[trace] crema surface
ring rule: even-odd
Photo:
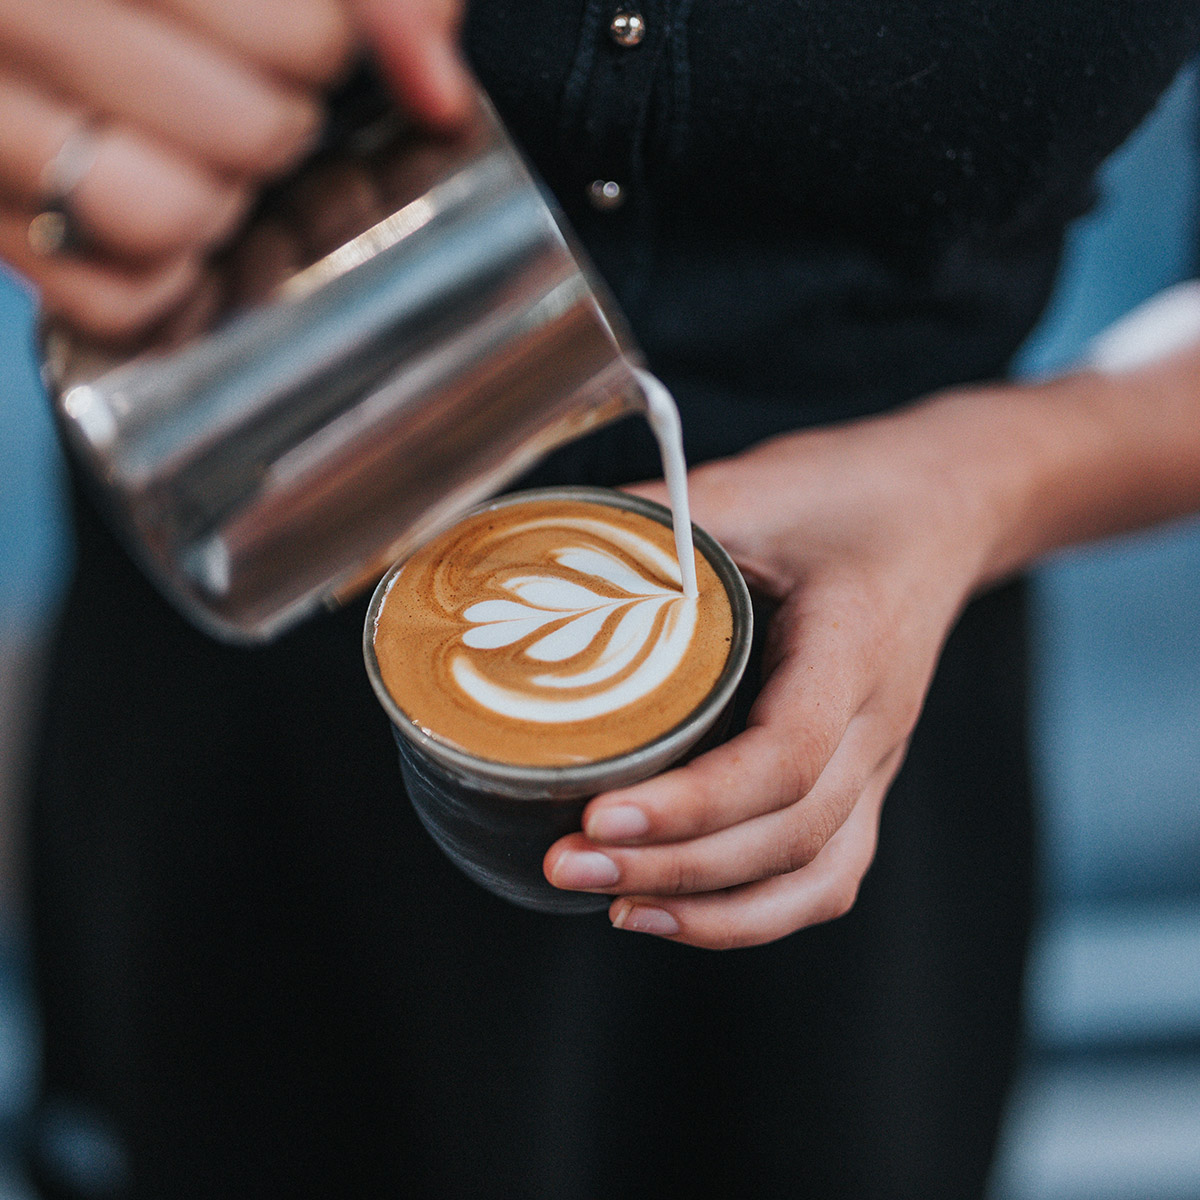
[[[702,555],[696,555],[699,596],[684,596],[672,530],[644,515],[593,502],[541,499],[496,507],[470,517],[417,552],[395,576],[379,615],[373,641],[382,679],[398,706],[429,734],[485,759],[523,765],[564,765],[610,758],[648,743],[680,723],[707,695],[725,667],[733,621],[723,585]]]

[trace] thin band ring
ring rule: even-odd
[[[27,239],[31,249],[42,257],[70,253],[83,249],[86,243],[86,237],[71,203],[72,196],[94,163],[98,149],[97,138],[91,124],[83,123],[70,133],[55,156],[47,163],[42,172],[39,190],[43,201],[41,210],[31,219],[27,232]]]

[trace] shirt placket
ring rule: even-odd
[[[560,135],[572,160],[580,164],[581,176],[576,182],[582,199],[593,212],[614,216],[631,213],[645,199],[648,148],[657,141],[656,121],[659,108],[656,95],[671,67],[669,48],[674,14],[672,0],[642,0],[635,5],[619,0],[588,0],[580,39],[566,91]]]

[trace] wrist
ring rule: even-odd
[[[946,460],[945,472],[971,514],[979,547],[977,587],[987,586],[1064,547],[1153,524],[1200,508],[1200,351],[1193,349],[1166,361],[1122,374],[1077,372],[1047,382],[978,388],[936,395],[911,410],[917,419],[942,431],[936,443]]]

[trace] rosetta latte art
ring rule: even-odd
[[[509,762],[556,764],[604,759],[649,742],[683,721],[712,689],[728,657],[732,618],[724,587],[704,556],[697,556],[698,596],[686,596],[671,529],[642,513],[594,501],[532,499],[478,511],[413,555],[392,580],[376,624],[375,651],[386,688],[404,713],[427,733],[482,757]]]
[[[650,541],[599,520],[549,520],[558,531],[580,530],[625,549],[627,560],[594,545],[565,545],[551,553],[551,560],[567,574],[517,574],[496,581],[513,599],[487,599],[468,606],[461,615],[471,626],[460,639],[469,652],[454,657],[451,673],[456,684],[479,705],[507,718],[554,723],[599,718],[640,700],[665,683],[681,665],[695,630],[697,602],[676,587],[658,585],[643,563],[677,582],[679,566]],[[489,676],[487,652],[523,642],[529,677],[517,683],[501,683]]]

